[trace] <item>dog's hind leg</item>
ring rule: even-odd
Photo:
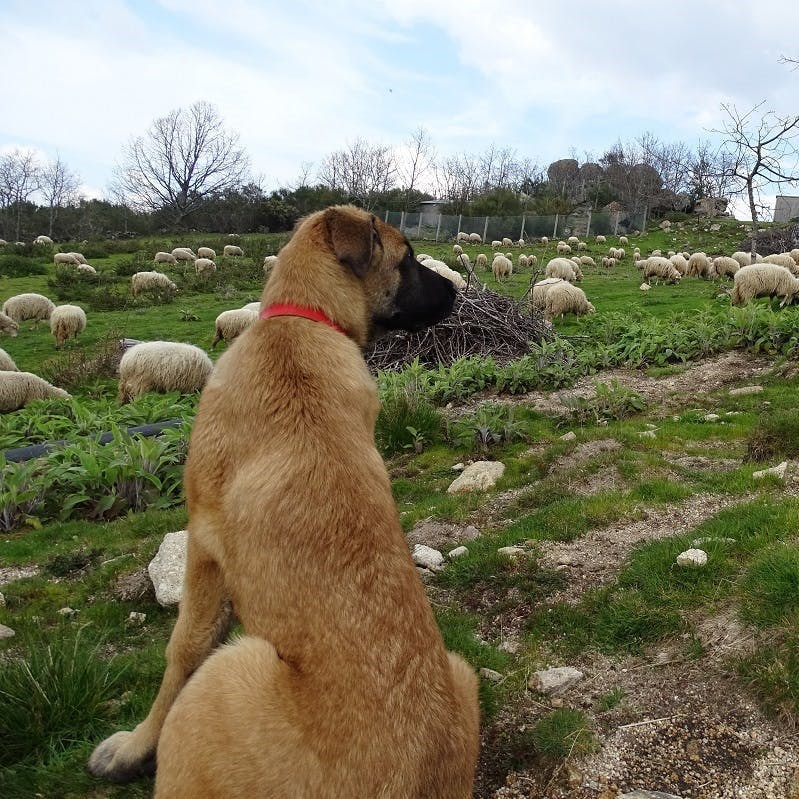
[[[170,708],[190,676],[202,663],[213,649],[223,641],[229,632],[232,616],[219,565],[193,540],[190,528],[185,579],[178,618],[166,650],[167,665],[158,695],[147,717],[132,731],[117,732],[99,744],[89,758],[88,769],[94,775],[115,782],[127,782],[155,771],[155,752],[163,723]]]

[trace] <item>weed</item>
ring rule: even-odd
[[[574,754],[584,754],[593,750],[596,744],[588,719],[582,711],[566,708],[559,708],[537,722],[532,732],[532,739],[536,749],[540,754],[557,758],[564,758]]]

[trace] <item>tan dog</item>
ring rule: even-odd
[[[359,351],[377,328],[417,328],[434,323],[450,313],[455,294],[450,282],[418,264],[404,235],[364,211],[343,205],[304,219],[282,252],[262,297],[263,308],[284,302],[322,310],[333,325],[291,315],[257,320],[221,357],[202,395],[185,468],[189,539],[186,579],[178,619],[167,649],[167,666],[159,694],[147,718],[132,732],[118,732],[97,746],[88,764],[92,774],[123,782],[152,770],[157,749],[156,796],[165,799],[300,797],[347,799],[471,796],[478,748],[477,682],[473,670],[458,656],[446,651],[402,532],[384,464],[373,442],[378,406],[376,388]],[[247,636],[208,655],[227,634],[230,603]]]

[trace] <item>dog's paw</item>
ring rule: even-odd
[[[141,777],[154,775],[156,764],[154,752],[146,751],[142,752],[141,747],[137,745],[135,733],[127,731],[120,731],[101,742],[94,750],[88,761],[88,770],[93,776],[102,778],[115,783],[126,783]]]

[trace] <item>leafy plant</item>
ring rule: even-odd
[[[564,404],[569,408],[572,420],[578,423],[583,424],[622,419],[646,409],[646,403],[636,392],[619,384],[616,380],[612,380],[610,385],[600,382],[595,383],[595,395],[586,397],[572,396],[564,399]]]
[[[476,446],[481,452],[486,453],[494,446],[503,443],[508,443],[525,438],[524,426],[515,420],[515,409],[511,406],[507,406],[484,404],[474,416],[460,418],[450,424],[448,436],[455,447],[468,449]]]

